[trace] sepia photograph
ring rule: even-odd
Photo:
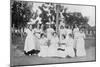
[[[71,63],[90,62],[95,62],[96,60],[96,7],[97,6],[93,5],[73,4],[65,3],[40,2],[36,1],[10,0],[10,66],[30,66],[39,65],[56,64]]]

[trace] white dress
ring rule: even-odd
[[[57,52],[58,44],[59,40],[58,37],[52,37],[50,45],[48,51],[48,57],[52,57],[57,56]]]
[[[79,56],[86,56],[85,43],[85,39],[84,41],[85,35],[84,33],[80,33],[79,35],[78,33],[78,37],[76,47],[76,55]]]
[[[42,32],[42,30],[40,29],[35,29],[35,33],[37,34],[35,34],[37,38],[40,38],[40,36]]]
[[[35,41],[36,46],[36,50],[40,50],[40,45],[39,41],[40,37],[42,31],[39,29],[35,29],[35,30],[36,42]]]
[[[72,34],[72,30],[70,29],[66,29],[66,35]]]
[[[66,47],[67,56],[74,57],[75,56],[74,47],[73,49],[74,41],[73,39],[69,37],[66,41],[67,46]]]
[[[66,29],[60,29],[60,41],[62,39],[62,35],[66,35]]]
[[[38,56],[43,57],[47,57],[48,53],[48,49],[47,42],[47,38],[43,38],[43,40],[41,37],[40,42],[40,54],[39,52]]]
[[[52,34],[54,31],[54,29],[52,28],[48,28],[47,31],[47,39],[50,40],[51,40],[52,36]]]
[[[27,34],[25,41],[24,50],[25,51],[27,52],[33,49],[37,49],[35,47],[35,36],[33,35],[34,31],[32,29],[32,31],[28,29],[25,30],[25,31]]]
[[[69,34],[72,34],[72,30],[70,29],[66,29],[66,40],[70,39],[69,38]],[[67,42],[68,42],[68,41],[67,40]]]
[[[68,56],[73,57],[75,56],[75,53],[73,47],[74,40],[68,36],[66,36],[68,37],[60,42],[65,44],[66,45],[61,45],[60,48],[63,49],[64,49],[64,51],[60,51],[59,49],[58,53],[58,57],[66,58],[64,57]]]
[[[79,35],[79,28],[74,28],[73,32],[74,36],[74,48],[76,49],[77,40]]]
[[[67,56],[67,52],[66,52],[66,39],[64,39],[62,40],[62,39],[60,40],[60,46],[58,48],[62,49],[62,50],[59,50],[57,51],[57,57],[62,57],[62,58],[65,58]],[[62,50],[64,50],[62,51]]]

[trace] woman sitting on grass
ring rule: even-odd
[[[53,57],[57,56],[57,51],[59,39],[56,33],[57,32],[54,32],[50,42],[50,45],[48,49],[48,57]]]
[[[43,34],[41,34],[41,37],[39,41],[40,43],[40,52],[38,54],[39,57],[47,57],[48,53],[48,48],[47,41],[48,41],[45,35]]]

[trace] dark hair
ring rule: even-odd
[[[66,36],[64,35],[62,35],[64,38],[65,40]]]
[[[62,25],[61,24],[60,29],[65,27]]]
[[[45,36],[42,32],[41,37],[44,36]]]
[[[68,28],[68,25],[66,25],[65,28]]]
[[[79,26],[80,25],[76,24],[72,27],[75,28],[76,26],[79,27]]]
[[[82,30],[86,28],[85,27],[82,27],[78,30]]]

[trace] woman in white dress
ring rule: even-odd
[[[52,33],[55,31],[53,30],[55,29],[51,28],[50,24],[48,29],[47,27],[46,33],[47,31],[47,36],[48,40],[51,40],[52,36]]]
[[[40,25],[38,24],[36,29],[35,27],[35,32],[36,40],[35,45],[36,43],[35,49],[36,47],[37,52],[40,51],[40,43],[39,42],[40,36],[42,32],[42,31],[39,27]]]
[[[29,25],[29,28],[25,29],[25,31],[27,35],[25,41],[24,50],[26,54],[31,51],[36,49],[35,46],[35,41],[34,30],[32,30],[32,25]]]
[[[74,57],[75,56],[74,47],[73,48],[74,44],[74,39],[72,38],[72,34],[69,34],[66,38],[66,48],[67,56],[72,57]]]
[[[60,30],[59,28],[60,34],[60,39],[62,39],[64,34],[65,36],[66,34],[66,30],[64,26],[60,26]]]
[[[70,34],[71,35],[72,34],[72,30],[70,26],[67,26],[65,30],[66,32],[66,40],[68,40]]]
[[[58,50],[58,57],[60,57],[64,58],[68,56],[69,57],[74,57],[75,55],[74,48],[73,50],[73,45],[74,41],[72,37],[72,34],[71,34],[67,35],[66,39],[65,36],[62,38],[62,41],[60,41],[61,44]]]
[[[79,29],[77,25],[76,24],[74,30],[73,28],[73,33],[77,32],[78,30],[79,32]]]
[[[40,43],[40,53],[38,53],[38,56],[41,57],[47,57],[48,53],[48,50],[47,39],[44,34],[41,34],[41,37],[39,41]]]
[[[54,32],[50,42],[50,45],[48,51],[48,57],[53,57],[57,56],[57,51],[59,39],[56,33],[57,32]]]
[[[83,29],[80,29],[80,33],[79,31],[77,42],[76,47],[76,56],[82,57],[80,56],[86,56],[85,43],[85,39],[84,41],[85,36],[85,32],[84,34]]]
[[[70,26],[69,26],[65,28],[66,32],[66,35],[72,34],[72,30]]]
[[[74,41],[74,47],[76,50],[77,38],[78,40],[79,29],[77,25],[76,24],[74,29],[73,29]]]
[[[66,40],[65,35],[62,35],[62,38],[60,40],[60,44],[57,50],[58,50],[57,53],[57,57],[60,57],[65,58],[67,55],[67,53],[66,50],[67,52],[66,48],[67,44],[66,46]]]

